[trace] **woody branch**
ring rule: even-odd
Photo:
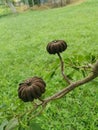
[[[94,65],[92,65],[92,70],[90,74],[84,78],[80,80],[73,82],[70,84],[65,88],[60,91],[45,99],[40,103],[39,104],[35,104],[37,110],[41,105],[42,107],[42,108],[39,112],[34,115],[31,115],[33,116],[29,119],[35,118],[33,117],[37,117],[35,116],[41,114],[43,110],[44,110],[48,103],[54,100],[61,98],[67,94],[71,91],[80,86],[89,82],[98,77],[98,59]]]
[[[96,62],[92,67],[92,71],[89,75],[82,79],[74,82],[69,85],[65,88],[63,89],[59,92],[58,92],[55,94],[43,100],[45,101],[42,103],[46,102],[47,103],[51,101],[52,100],[54,100],[62,97],[77,87],[78,87],[91,81],[97,77],[98,77],[98,61],[96,61]]]

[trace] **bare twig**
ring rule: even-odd
[[[84,79],[76,81],[77,82],[74,82],[67,87],[65,88],[59,92],[43,100],[45,101],[43,102],[44,104],[56,99],[63,97],[65,95],[77,87],[81,86],[82,85],[91,81],[97,77],[98,77],[98,60],[93,66],[92,72],[86,77]]]
[[[90,74],[84,78],[80,80],[76,81],[72,83],[70,83],[69,79],[66,79],[66,77],[63,73],[63,62],[61,56],[60,58],[60,54],[59,56],[61,61],[61,64],[62,68],[61,66],[62,72],[62,74],[67,82],[71,84],[68,85],[68,87],[66,87],[60,91],[49,97],[43,100],[39,104],[35,104],[35,108],[36,110],[33,109],[29,111],[27,115],[31,114],[29,115],[31,115],[32,112],[36,114],[33,114],[29,119],[30,121],[33,117],[34,118],[43,112],[43,111],[47,105],[50,101],[58,99],[62,97],[71,91],[75,89],[75,88],[87,83],[91,81],[97,77],[98,77],[98,61],[96,61],[96,63],[92,66],[92,70]],[[37,111],[40,106],[42,106],[41,110],[39,111]]]
[[[97,77],[98,77],[98,60],[93,66],[92,71],[88,76],[81,80],[79,80],[70,84],[69,86],[63,89],[59,92],[58,92],[55,94],[43,100],[43,102],[39,104],[39,106],[42,105],[46,106],[44,108],[46,107],[47,103],[48,103],[53,100],[58,99],[62,97],[77,87],[81,86],[82,85],[91,81]]]
[[[82,69],[86,70],[87,69],[91,69],[92,68],[92,64],[88,64],[86,65],[78,66],[72,65],[71,67],[75,69]]]
[[[46,99],[46,101],[48,101],[49,103],[49,101],[63,97],[63,96],[71,91],[77,87],[86,83],[94,79],[95,77],[95,75],[91,74],[90,75],[83,79],[78,81],[74,82],[67,87],[62,90],[54,95]]]
[[[61,64],[61,71],[63,78],[68,82],[66,83],[71,84],[71,82],[69,78],[64,74],[64,63],[60,54],[61,53],[57,53],[59,57]]]

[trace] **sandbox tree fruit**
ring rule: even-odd
[[[38,98],[41,97],[41,96],[45,91],[46,84],[42,78],[37,77],[33,77],[31,78],[30,78],[26,80],[22,83],[19,84],[18,93],[19,98],[25,102],[33,101],[33,100]]]
[[[53,54],[60,53],[66,50],[67,48],[67,43],[63,40],[55,40],[53,41],[48,43],[47,47],[46,48],[49,53],[49,54]]]

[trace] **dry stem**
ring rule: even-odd
[[[92,66],[92,70],[90,74],[84,78],[80,80],[74,82],[70,82],[70,81],[64,73],[63,64],[63,62],[61,56],[58,54],[59,57],[61,62],[61,71],[64,78],[69,84],[69,85],[60,91],[49,97],[43,100],[42,99],[42,103],[41,101],[40,103],[35,105],[35,110],[32,109],[30,112],[30,116],[32,112],[35,112],[35,114],[30,117],[30,119],[34,118],[43,112],[43,111],[49,102],[53,100],[58,99],[62,97],[71,91],[75,89],[75,88],[87,83],[91,81],[97,77],[98,77],[98,61],[96,61],[96,63]],[[40,106],[41,108],[41,110],[37,112],[36,111]]]
[[[61,64],[61,71],[63,78],[68,82],[66,83],[71,84],[71,82],[69,78],[64,74],[64,63],[60,54],[61,53],[57,53],[59,57]]]
[[[55,94],[43,100],[43,101],[40,105],[46,104],[51,101],[57,99],[58,99],[62,97],[77,87],[81,86],[82,85],[91,81],[97,77],[98,77],[98,61],[96,61],[96,62],[93,66],[92,71],[89,75],[82,79],[72,83],[69,85],[67,85],[69,86],[63,89],[59,92],[58,92]]]
[[[88,76],[81,80],[79,80],[68,85],[69,86],[63,89],[59,92],[58,92],[55,94],[43,100],[41,103],[37,104],[37,108],[36,106],[37,110],[41,105],[42,107],[43,108],[34,115],[30,118],[30,119],[35,117],[42,113],[45,108],[50,101],[61,98],[62,97],[77,87],[81,86],[82,85],[91,81],[97,77],[98,77],[98,61],[95,61],[97,62],[93,65],[92,70],[92,71]],[[70,81],[68,80],[67,80],[68,82]],[[62,71],[63,73],[63,68]],[[63,76],[65,76],[64,74]]]

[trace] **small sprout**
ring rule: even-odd
[[[49,53],[50,54],[54,54],[62,52],[66,50],[67,46],[66,42],[63,40],[55,40],[49,43],[48,44],[46,48]]]
[[[33,101],[33,100],[41,97],[42,93],[46,92],[45,91],[46,84],[42,78],[36,77],[32,77],[34,78],[30,78],[22,83],[19,84],[18,93],[19,98],[25,102]]]

